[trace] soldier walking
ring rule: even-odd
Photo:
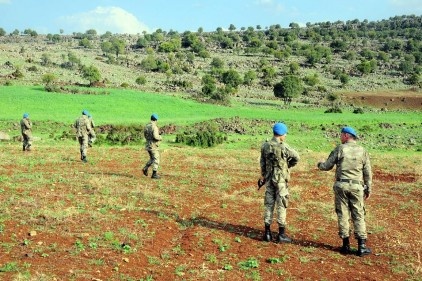
[[[31,150],[32,142],[32,123],[30,119],[29,118],[29,114],[24,112],[23,117],[20,122],[21,128],[21,132],[23,139],[23,151],[29,151]]]
[[[366,230],[364,200],[370,197],[372,186],[372,174],[370,160],[369,156],[366,150],[356,142],[357,134],[355,130],[351,127],[343,127],[340,136],[341,144],[336,147],[330,154],[327,160],[319,162],[316,166],[321,170],[326,171],[331,170],[336,164],[335,178],[335,182],[333,187],[335,203],[335,209],[338,219],[338,223],[339,235],[343,242],[340,252],[344,254],[350,253],[350,244],[349,237],[351,232],[349,222],[351,216],[354,228],[354,235],[358,242],[358,248],[357,255],[362,256],[370,254],[371,250],[366,246],[367,234]]]
[[[156,179],[160,179],[160,177],[157,173],[159,167],[160,161],[159,145],[162,139],[157,124],[158,119],[158,115],[154,113],[151,115],[150,122],[145,126],[144,131],[144,135],[146,140],[146,144],[145,148],[149,155],[149,159],[142,170],[144,175],[148,177],[148,170],[151,165],[152,167],[152,174],[151,178]]]
[[[83,162],[87,162],[87,153],[88,141],[89,137],[88,136],[89,134],[92,130],[90,123],[91,123],[89,119],[88,118],[88,114],[89,114],[87,110],[83,110],[82,112],[82,116],[81,116],[75,121],[74,126],[76,128],[77,132],[77,136],[80,146],[81,159]]]
[[[299,160],[299,154],[293,149],[289,147],[285,141],[288,130],[287,126],[283,123],[276,123],[273,127],[273,138],[265,142],[261,147],[260,165],[261,169],[261,177],[259,180],[259,186],[266,184],[266,188],[264,202],[264,217],[265,231],[262,239],[267,242],[272,241],[272,235],[270,227],[273,219],[274,210],[276,209],[276,218],[279,228],[279,233],[276,241],[279,243],[291,243],[292,239],[285,234],[286,224],[286,219],[289,197],[288,182],[290,178],[290,173],[289,169],[297,164]]]

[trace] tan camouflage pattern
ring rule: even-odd
[[[93,119],[94,118],[90,117],[88,119],[90,123],[91,129],[91,130],[88,135],[88,145],[91,146],[95,142],[96,138],[95,128],[95,124]]]
[[[32,145],[32,123],[30,119],[28,118],[24,118],[20,120],[21,132],[23,139],[23,146],[25,150],[29,150]]]
[[[330,170],[336,165],[335,178],[335,182],[333,188],[335,209],[338,219],[339,237],[344,238],[350,237],[351,232],[349,222],[352,218],[354,235],[356,239],[366,239],[367,237],[365,218],[364,193],[364,185],[368,186],[368,192],[372,192],[372,173],[369,155],[365,149],[352,140],[350,140],[345,143],[338,145],[330,154],[328,158],[325,162],[318,163],[318,168],[325,171]],[[343,182],[340,180],[352,180],[357,182]]]
[[[75,129],[76,127],[77,138],[78,136],[78,141],[80,145],[80,149],[81,157],[86,157],[87,153],[89,134],[92,130],[90,123],[91,123],[86,115],[83,115],[77,119],[74,124]]]
[[[146,141],[145,149],[147,150],[149,155],[149,159],[145,166],[148,169],[151,165],[153,170],[154,171],[158,171],[160,160],[159,146],[162,139],[161,135],[160,135],[158,127],[156,121],[152,121],[146,125],[144,129],[144,134]]]
[[[273,219],[274,209],[276,212],[276,220],[280,228],[281,227],[286,227],[286,221],[287,211],[289,200],[289,192],[287,184],[290,178],[290,171],[289,169],[297,164],[300,158],[298,153],[284,142],[280,142],[278,138],[273,137],[271,140],[265,142],[261,147],[261,156],[260,158],[261,174],[266,180],[266,188],[264,200],[264,224],[271,224]]]

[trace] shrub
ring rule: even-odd
[[[52,84],[48,84],[45,86],[45,90],[48,92],[53,92],[60,93],[61,91],[60,87],[56,85]]]
[[[216,145],[220,144],[227,140],[227,136],[220,132],[217,124],[213,122],[205,122],[200,124],[195,128],[185,131],[176,135],[176,143],[183,143],[191,146],[200,147],[212,147]]]
[[[145,76],[138,76],[140,77],[136,78],[135,82],[139,85],[145,85],[147,81]]]
[[[110,144],[114,145],[118,144],[122,145],[135,144],[139,144],[144,138],[143,133],[144,127],[140,125],[139,126],[133,125],[131,126],[112,126],[106,137],[105,141]]]
[[[342,113],[342,110],[337,106],[333,107],[332,107],[326,110],[324,113]]]
[[[364,112],[363,108],[362,108],[358,107],[360,108],[355,108],[353,111],[354,114],[363,114]]]
[[[126,82],[123,82],[121,85],[122,88],[128,88],[129,86],[130,85]]]
[[[28,72],[29,71],[35,72],[39,70],[38,69],[36,66],[32,66],[28,68]]]

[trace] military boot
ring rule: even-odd
[[[86,156],[82,156],[82,160],[84,163],[88,162],[87,157]]]
[[[27,150],[26,149],[26,146],[24,144],[23,146],[23,151]]]
[[[157,173],[157,171],[153,171],[153,173],[151,177],[153,179],[160,179],[161,178]]]
[[[370,248],[366,247],[366,239],[358,239],[358,248],[357,255],[361,257],[367,255],[371,254],[371,252]]]
[[[277,242],[280,243],[291,243],[292,241],[292,239],[288,237],[285,233],[285,227],[279,227],[279,232]]]
[[[263,241],[269,242],[272,241],[272,234],[270,228],[270,224],[265,224],[265,231],[263,237]]]
[[[340,249],[340,253],[345,254],[349,254],[351,253],[349,237],[345,237],[347,238],[343,238],[343,244],[341,248]]]
[[[146,165],[142,170],[143,174],[146,176],[148,176],[148,168]]]

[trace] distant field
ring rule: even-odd
[[[11,123],[19,121],[24,112],[29,112],[32,119],[37,125],[34,129],[34,135],[41,134],[44,130],[48,134],[55,130],[62,132],[61,128],[52,128],[49,122],[53,121],[69,125],[80,115],[83,109],[88,109],[93,116],[97,125],[108,124],[144,124],[148,122],[151,113],[156,112],[160,117],[160,126],[172,124],[179,126],[189,125],[202,121],[220,118],[226,119],[238,117],[242,120],[261,120],[260,126],[265,126],[253,133],[241,136],[231,135],[229,147],[244,146],[244,141],[249,145],[258,145],[270,132],[271,124],[277,121],[284,121],[290,126],[289,139],[305,149],[317,150],[330,148],[338,141],[336,133],[341,126],[347,125],[355,127],[362,136],[362,142],[367,145],[369,149],[373,149],[414,151],[420,147],[422,136],[420,129],[422,112],[418,111],[392,111],[382,112],[378,110],[368,110],[363,114],[353,114],[351,108],[343,110],[343,114],[324,114],[325,108],[312,108],[300,105],[285,109],[281,101],[261,101],[249,102],[245,99],[234,100],[230,107],[199,103],[179,95],[145,93],[132,90],[122,90],[106,89],[107,95],[58,94],[45,92],[42,87],[14,86],[7,87],[3,86],[0,90],[1,105],[0,124],[0,130],[7,130],[13,135],[19,135],[19,131],[12,128]]]

